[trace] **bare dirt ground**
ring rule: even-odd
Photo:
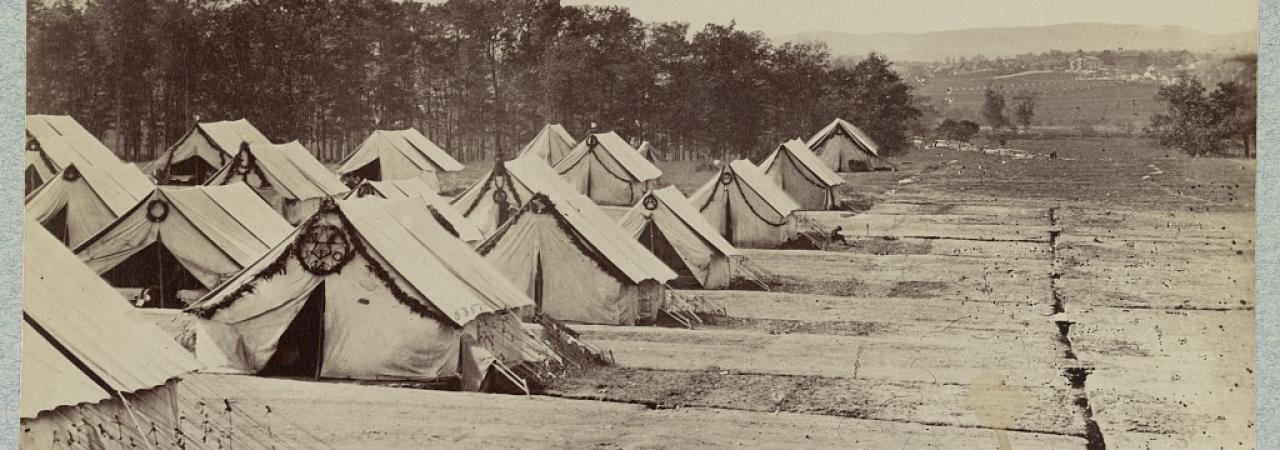
[[[197,374],[202,383],[272,407],[277,420],[291,422],[290,432],[313,435],[334,448],[506,447],[537,448],[675,448],[710,447],[825,448],[999,448],[1002,435],[1015,449],[1252,448],[1254,407],[1253,162],[1240,160],[1167,157],[1163,150],[1107,147],[1103,140],[1057,146],[1061,159],[1017,159],[947,150],[919,150],[897,161],[899,171],[847,175],[841,193],[859,211],[804,213],[826,227],[840,226],[848,243],[829,251],[748,250],[747,258],[773,275],[772,291],[683,292],[717,301],[728,313],[692,330],[645,327],[575,326],[587,340],[611,351],[619,364],[569,378],[542,396],[516,397]],[[687,189],[710,175],[669,162],[670,182]]]

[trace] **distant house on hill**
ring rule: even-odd
[[[1068,63],[1068,71],[1096,71],[1103,68],[1103,61],[1098,57],[1090,55],[1085,55],[1081,50],[1069,58]]]

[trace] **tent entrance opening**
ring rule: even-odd
[[[275,352],[264,367],[259,371],[258,375],[277,377],[319,378],[322,356],[324,329],[325,291],[323,282],[309,293],[305,304],[291,322],[278,341]]]
[[[204,292],[204,286],[184,268],[180,261],[157,240],[102,275],[113,286],[123,288],[138,288],[143,290],[140,294],[143,298],[138,306],[150,308],[183,308],[187,306],[180,298],[179,291]]]

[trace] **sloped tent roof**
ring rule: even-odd
[[[376,130],[349,155],[343,160],[336,172],[340,174],[346,174],[362,168],[373,162],[393,158],[396,162],[405,161],[413,165],[413,171],[432,171],[453,172],[463,170],[464,166],[453,158],[445,151],[416,129],[409,128],[402,130]]]
[[[822,161],[800,140],[791,140],[778,146],[759,166],[764,173],[774,179],[779,186],[805,207],[812,209],[825,209],[835,205],[834,187],[844,184],[844,179]],[[814,188],[827,191],[821,195],[822,201],[815,198],[809,199],[817,194],[811,192]],[[787,170],[784,164],[794,168],[794,172]],[[799,178],[792,178],[791,173],[799,174]],[[808,204],[803,200],[810,200]]]
[[[837,135],[837,131],[843,132],[843,134],[851,139],[864,151],[874,156],[879,156],[879,146],[864,132],[859,128],[851,123],[842,119],[837,118],[809,139],[806,144],[812,150],[823,141]]]
[[[27,216],[42,224],[65,210],[68,244],[74,246],[98,231],[134,207],[155,189],[149,178],[132,164],[122,163],[112,166],[67,166],[62,175],[51,180],[26,197],[25,208]]]
[[[207,181],[205,185],[220,185],[237,181],[237,175],[247,170],[264,178],[275,191],[289,198],[301,201],[316,198],[324,198],[344,194],[350,191],[345,185],[304,147],[297,140],[283,144],[250,145],[235,156],[232,161],[221,168]]]
[[[95,377],[113,391],[128,393],[162,386],[180,375],[199,368],[199,364],[170,337],[153,325],[133,316],[128,302],[88,268],[41,226],[28,218],[24,240],[23,335],[20,418],[28,419],[58,407],[97,403],[115,395],[96,382]]]
[[[438,215],[438,217],[452,234],[467,242],[475,242],[483,239],[483,235],[477,226],[461,214],[446,200],[438,195],[433,187],[423,177],[390,181],[378,181],[366,180],[357,185],[347,197],[347,199],[374,196],[385,199],[394,199],[417,198],[425,200],[433,213]]]
[[[531,141],[524,146],[517,156],[517,158],[527,157],[541,159],[549,166],[553,166],[560,161],[573,150],[577,142],[561,124],[546,124]]]
[[[457,210],[472,221],[485,233],[491,232],[502,224],[496,222],[494,193],[499,190],[507,192],[507,200],[512,208],[521,208],[536,192],[556,196],[570,196],[578,194],[547,165],[539,158],[517,158],[496,165],[495,169],[455,198],[452,203]]]
[[[659,229],[688,266],[690,270],[705,287],[708,283],[706,267],[710,262],[713,252],[729,259],[742,256],[741,252],[721,236],[718,232],[673,185],[664,188],[651,191],[636,205],[631,208],[619,221],[621,228],[634,238],[640,237],[648,224],[652,223]]]
[[[649,161],[657,161],[658,157],[651,143],[647,141],[643,141],[637,149],[637,152],[645,159]]]
[[[218,284],[222,276],[236,272],[254,262],[288,235],[292,228],[254,192],[241,182],[224,186],[162,187],[155,190],[135,207],[76,248],[75,253],[98,274],[105,273],[158,240],[176,257],[183,266],[205,286],[211,288]],[[162,208],[168,212],[161,221],[152,221],[153,208],[157,212]]]
[[[44,157],[54,167],[47,167],[43,160],[37,161],[29,161],[29,163],[42,163],[37,166],[42,178],[47,181],[50,174],[55,173],[71,165],[84,166],[99,165],[113,166],[123,163],[118,157],[70,116],[36,115],[28,115],[26,128],[29,136],[37,142]]]
[[[363,379],[402,379],[458,372],[461,349],[464,367],[468,362],[465,356],[476,350],[461,342],[463,330],[493,327],[499,321],[496,341],[484,345],[515,345],[508,355],[527,362],[530,354],[552,355],[552,351],[532,341],[513,314],[494,314],[533,305],[531,301],[462,241],[450,235],[432,216],[428,203],[420,198],[387,199],[369,198],[354,200],[341,200],[326,205],[277,247],[187,310],[203,318],[204,342],[216,345],[206,350],[196,349],[202,360],[248,371],[260,370],[275,351],[280,334],[319,285],[324,282],[326,318],[325,345],[326,355],[336,355],[321,362],[320,376]],[[350,258],[333,272],[319,274],[304,266],[294,250],[314,228],[335,227],[351,245]],[[358,306],[352,297],[361,296]]]
[[[183,147],[184,142],[196,135],[202,137],[219,153],[218,161],[208,161],[214,168],[219,167],[238,153],[242,143],[257,144],[271,144],[270,140],[246,119],[206,122],[199,122],[181,138],[162,153],[147,167],[147,172],[153,175],[163,172],[170,164],[180,162],[193,157],[204,157],[211,160],[212,155],[199,155],[188,150]]]
[[[662,175],[662,171],[643,157],[633,148],[614,132],[593,134],[581,142],[564,158],[554,166],[555,171],[562,175],[580,164],[598,162],[605,165],[606,170],[618,178],[623,178],[629,181],[642,182],[656,179]]]

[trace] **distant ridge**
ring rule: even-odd
[[[1070,24],[1026,27],[987,28],[917,33],[892,33],[860,34],[831,31],[809,32],[778,36],[775,41],[795,41],[814,40],[826,42],[834,56],[862,56],[872,51],[883,53],[892,60],[911,61],[927,61],[979,55],[990,57],[1006,57],[1024,53],[1037,53],[1053,50],[1071,51],[1080,50],[1100,50],[1121,48],[1138,50],[1181,49],[1200,52],[1215,51],[1226,53],[1257,52],[1257,31],[1222,34],[1213,34],[1179,26],[1154,26],[1089,23]]]

